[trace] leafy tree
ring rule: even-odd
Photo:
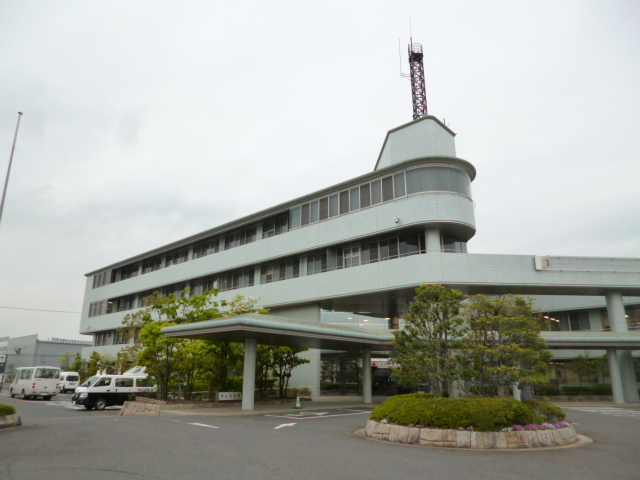
[[[183,343],[185,339],[167,337],[161,332],[162,328],[175,325],[175,323],[164,321],[158,321],[146,325],[141,329],[140,340],[144,347],[141,351],[138,357],[138,363],[143,366],[147,367],[147,373],[155,378],[160,394],[161,399],[166,400],[168,397],[169,385],[175,372],[176,364],[176,353],[178,349]]]
[[[307,348],[281,346],[277,347],[272,347],[272,372],[278,382],[279,396],[282,398],[286,396],[288,385],[292,370],[299,365],[310,363],[310,360],[299,357],[298,354],[308,350]]]
[[[157,292],[143,299],[144,309],[125,316],[120,332],[126,333],[131,343],[121,350],[119,358],[119,366],[136,363],[146,366],[148,373],[156,378],[160,391],[161,398],[167,399],[170,382],[174,376],[179,376],[187,383],[185,394],[191,396],[196,383],[201,378],[208,377],[211,390],[226,390],[230,376],[241,370],[243,351],[242,345],[211,341],[168,338],[160,331],[164,327],[174,325],[197,322],[246,313],[267,313],[268,311],[257,305],[259,297],[245,297],[238,295],[230,301],[219,301],[214,300],[218,293],[217,289],[206,292],[202,295],[189,295],[190,290],[185,288],[179,299],[175,294],[165,297]]]
[[[205,370],[207,359],[207,347],[206,342],[199,340],[195,340],[185,339],[180,347],[176,351],[175,355],[176,365],[176,371],[185,383],[184,392],[184,398],[191,401],[195,386],[197,381],[201,376]]]
[[[339,363],[332,361],[323,361],[321,367],[321,381],[326,382],[335,383],[338,379],[339,371],[340,373],[339,367]]]
[[[394,332],[394,343],[397,355],[395,359],[399,366],[394,370],[393,377],[402,385],[414,385],[431,380],[436,396],[446,396],[450,394],[454,383],[459,380],[461,373],[461,363],[455,352],[461,344],[461,337],[467,332],[460,314],[460,304],[464,297],[462,292],[439,285],[422,285],[416,289],[416,295],[404,316],[405,328]]]
[[[91,354],[89,361],[88,372],[89,376],[91,376],[96,375],[99,368],[99,364],[101,360],[101,356],[97,351],[93,351]]]
[[[583,377],[587,379],[588,385],[591,385],[592,381],[600,372],[600,367],[598,359],[589,357],[589,352],[585,352],[587,355],[579,355],[572,360],[573,369],[575,373],[579,378],[580,384],[582,385]]]
[[[81,379],[85,379],[88,375],[86,366],[86,362],[82,359],[81,355],[78,353],[75,358],[71,366],[71,371],[77,372]]]
[[[466,361],[466,369],[463,375],[466,379],[487,390],[484,394],[505,396],[511,384],[518,382],[534,385],[541,385],[549,382],[546,376],[547,366],[553,355],[546,349],[546,342],[540,335],[542,320],[540,315],[534,312],[531,303],[520,297],[509,295],[494,296],[476,295],[469,298],[469,302],[465,306],[464,313],[469,329],[465,332],[464,347],[460,357]]]
[[[264,398],[268,396],[268,392],[274,385],[276,381],[275,379],[271,378],[271,372],[274,366],[273,359],[273,355],[274,347],[266,345],[258,345],[256,353],[256,370],[255,383],[258,390],[258,395],[260,398]]]
[[[62,353],[59,358],[58,361],[59,367],[64,371],[69,371],[72,363],[72,352],[68,351]]]

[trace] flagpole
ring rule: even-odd
[[[8,185],[12,163],[18,132],[21,117],[23,113],[18,111],[18,118],[11,152],[10,159],[3,192],[2,199],[0,203],[0,225],[1,222],[5,201]]]

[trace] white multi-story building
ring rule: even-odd
[[[640,327],[640,259],[558,257],[467,253],[467,244],[476,232],[471,186],[477,172],[471,163],[456,156],[453,132],[434,116],[426,116],[389,131],[372,172],[88,273],[80,332],[94,337],[94,350],[116,354],[126,340],[116,332],[125,314],[142,307],[142,298],[154,292],[179,294],[188,286],[194,294],[218,287],[221,299],[230,299],[237,294],[260,297],[262,305],[271,309],[272,318],[288,318],[297,321],[289,325],[298,344],[338,350],[349,345],[319,339],[332,336],[326,327],[361,333],[374,349],[389,344],[389,331],[401,327],[401,317],[417,286],[424,284],[443,284],[470,293],[513,293],[533,298],[538,308],[549,313],[561,331],[581,331],[581,335],[564,335],[565,341],[554,347],[609,349],[611,362],[621,373],[621,380],[612,379],[626,401],[638,401],[629,351],[637,346],[625,315],[630,316],[631,327]],[[298,383],[319,390],[321,349],[308,352],[311,363],[298,369]],[[617,335],[596,334],[589,343],[582,331],[601,332],[609,329]],[[576,353],[568,350],[558,350],[556,358],[569,358]],[[243,335],[217,337],[241,341],[249,337]],[[309,322],[316,322],[318,329],[307,329]],[[615,346],[628,349],[617,353]],[[252,338],[264,340],[257,332]]]

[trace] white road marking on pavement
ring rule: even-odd
[[[291,423],[287,424],[282,424],[276,427],[273,428],[275,429],[279,429],[285,427],[290,427],[296,425],[296,423]]]
[[[337,417],[341,416],[345,416],[366,414],[370,414],[370,411],[361,411],[361,412],[341,414],[327,414],[319,415],[315,414],[314,416],[302,416],[306,414],[296,414],[274,415],[269,414],[265,415],[269,417],[284,418],[294,418],[300,420],[322,418]]]
[[[205,424],[199,423],[189,423],[190,425],[206,427],[218,429],[220,427]]]
[[[584,412],[597,413],[619,417],[629,417],[636,418],[640,419],[640,411],[636,410],[630,410],[621,408],[609,407],[565,407],[566,410],[582,411]]]

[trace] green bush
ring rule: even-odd
[[[566,414],[561,408],[549,403],[533,400],[525,400],[523,403],[531,408],[539,414],[545,417],[545,422],[557,422],[562,421],[566,418]]]
[[[602,395],[600,396],[608,395],[612,395],[612,390],[610,384],[596,384],[588,386],[562,386],[561,391],[562,395]]]
[[[535,393],[536,395],[545,396],[557,396],[561,395],[561,393],[560,389],[556,386],[547,384],[548,385],[539,386],[535,387]]]
[[[390,423],[400,425],[408,425],[412,424],[430,428],[453,429],[473,427],[477,431],[498,431],[504,428],[517,424],[521,425],[541,423],[545,421],[544,417],[529,406],[513,399],[505,398],[436,398],[429,394],[409,394],[391,397],[372,412],[370,419],[380,422],[384,418]]]
[[[0,416],[2,416],[11,415],[16,413],[16,410],[14,406],[6,404],[0,403]]]

